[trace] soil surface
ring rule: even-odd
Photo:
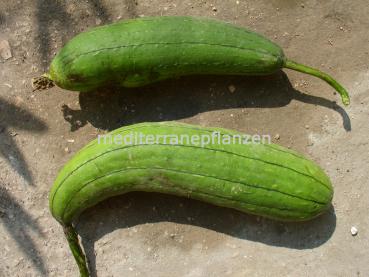
[[[256,134],[270,134],[275,142],[303,153],[321,165],[331,178],[335,191],[332,210],[320,217],[307,223],[279,223],[191,200],[158,194],[132,193],[106,201],[84,213],[76,224],[89,260],[92,276],[365,276],[369,275],[369,147],[368,143],[369,95],[369,8],[367,0],[332,0],[192,1],[140,0],[82,1],[20,0],[0,2],[0,41],[8,41],[10,49],[3,50],[0,60],[0,234],[2,252],[0,256],[0,276],[78,276],[78,271],[60,227],[48,210],[48,192],[59,169],[83,146],[99,134],[123,125],[147,121],[174,120],[207,126],[218,126]],[[156,15],[193,15],[220,19],[254,30],[268,37],[283,47],[287,56],[299,62],[314,66],[335,76],[351,92],[352,104],[345,109],[332,88],[318,79],[288,70],[264,77],[190,77],[167,81],[142,89],[82,94],[55,88],[41,92],[33,92],[30,80],[46,71],[54,55],[74,35],[95,26],[130,18]],[[357,236],[351,235],[351,227],[357,227]]]

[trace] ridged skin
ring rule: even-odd
[[[130,20],[95,28],[78,35],[65,45],[52,62],[49,74],[51,79],[60,87],[71,90],[88,91],[114,83],[127,87],[138,87],[162,80],[179,76],[196,74],[247,75],[260,75],[273,73],[284,65],[284,54],[280,47],[258,34],[226,23],[209,19],[180,16],[176,17],[164,16],[162,17],[150,17]]]
[[[193,198],[217,205],[236,209],[245,212],[285,221],[300,221],[310,219],[320,214],[330,206],[333,190],[329,179],[319,166],[295,152],[273,144],[220,144],[216,142],[202,147],[187,141],[182,144],[168,145],[170,144],[126,145],[97,143],[96,139],[78,152],[65,166],[58,175],[50,194],[50,208],[53,215],[62,225],[67,225],[84,210],[109,197],[133,191],[159,192]],[[193,135],[210,134],[215,131],[223,135],[240,135],[239,133],[219,128],[208,128],[172,122],[145,123],[124,127],[113,131],[111,135],[137,133],[156,135]]]

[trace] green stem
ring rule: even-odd
[[[64,232],[70,248],[77,264],[79,268],[80,273],[80,277],[90,277],[87,265],[86,258],[83,252],[79,242],[77,233],[72,225],[67,225],[69,226],[64,226]]]
[[[329,75],[314,68],[301,64],[295,62],[290,60],[286,60],[285,63],[284,67],[314,76],[319,78],[325,81],[333,87],[341,96],[342,101],[345,106],[349,105],[350,101],[349,95],[346,89],[343,87],[334,79]]]

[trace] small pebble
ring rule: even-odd
[[[236,91],[236,87],[234,85],[230,85],[229,84],[228,89],[230,93],[234,93]]]
[[[239,256],[239,252],[237,252],[233,253],[234,254],[230,257],[235,258]]]
[[[311,127],[309,125],[305,125],[305,128],[308,129]]]
[[[280,135],[278,134],[276,134],[274,138],[276,139],[274,140],[279,140],[280,139]]]
[[[354,226],[351,227],[351,232],[352,236],[356,236],[358,233],[358,229]]]
[[[214,7],[211,9],[215,12],[217,12],[217,9],[218,8]]]
[[[10,131],[9,135],[10,133],[10,136],[14,137],[18,135],[18,133],[14,131]]]
[[[5,60],[7,60],[11,58],[12,56],[11,49],[8,41],[6,40],[1,40],[0,43],[0,56]]]

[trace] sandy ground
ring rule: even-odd
[[[94,276],[357,276],[369,276],[369,154],[368,140],[369,96],[369,8],[367,0],[307,0],[217,1],[115,0],[59,1],[0,1],[0,40],[8,40],[13,58],[0,59],[0,235],[1,244],[0,276],[78,276],[78,271],[60,228],[48,211],[48,192],[59,169],[79,149],[98,134],[124,125],[146,121],[176,120],[207,126],[216,126],[281,137],[276,142],[302,152],[320,164],[330,176],[335,188],[334,209],[312,222],[297,224],[285,224],[242,214],[233,210],[216,207],[195,201],[162,195],[134,193],[106,201],[81,215],[77,226],[87,253]],[[109,95],[100,93],[82,94],[54,88],[46,92],[31,92],[30,79],[46,71],[51,59],[67,40],[82,31],[94,26],[123,19],[150,15],[198,15],[221,19],[258,31],[281,45],[289,57],[331,73],[348,88],[352,96],[352,106],[344,109],[331,88],[320,80],[287,70],[268,77],[194,77],[168,81],[138,90],[127,90]],[[359,230],[357,236],[352,236],[350,230],[353,225]],[[228,91],[231,85],[237,89],[233,94]]]

